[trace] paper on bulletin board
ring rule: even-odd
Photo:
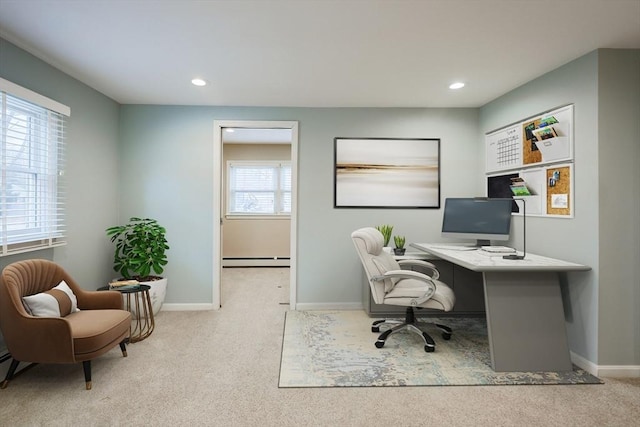
[[[555,209],[564,209],[568,208],[568,194],[552,194],[551,199],[551,207]]]
[[[546,168],[546,172],[547,214],[566,217],[573,217],[572,186],[573,177],[571,164],[565,164]]]

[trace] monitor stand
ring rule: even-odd
[[[490,240],[478,239],[476,243],[476,246],[480,248],[480,247],[485,246],[491,246],[491,244]]]

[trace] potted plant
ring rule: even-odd
[[[131,217],[128,224],[110,227],[105,231],[115,245],[114,262],[114,270],[120,273],[123,279],[128,280],[132,279],[151,287],[150,294],[154,315],[160,310],[166,294],[167,278],[158,275],[163,273],[167,260],[166,251],[169,247],[165,236],[166,232],[165,228],[159,225],[155,219]]]
[[[404,236],[394,236],[394,240],[395,246],[394,251],[395,255],[404,255],[406,249],[404,247],[406,240]]]
[[[388,246],[391,236],[393,228],[393,226],[391,225],[381,225],[374,227],[379,231],[380,231],[383,236],[384,240],[384,247]]]

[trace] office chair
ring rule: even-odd
[[[5,267],[0,276],[0,327],[7,347],[13,359],[4,380],[0,385],[3,390],[12,379],[20,362],[43,363],[75,363],[82,362],[87,390],[91,390],[91,360],[119,345],[123,355],[127,356],[125,344],[130,332],[131,314],[123,309],[122,295],[116,291],[85,291],[58,265],[50,261],[39,259],[33,259],[13,263]]]
[[[374,321],[371,328],[372,332],[380,332],[380,326],[395,325],[380,334],[375,344],[377,348],[382,348],[390,335],[406,330],[420,335],[424,340],[426,352],[433,352],[435,348],[435,343],[431,336],[420,327],[427,324],[416,319],[414,309],[426,308],[449,311],[455,306],[455,296],[452,290],[444,283],[438,280],[440,274],[433,264],[420,260],[403,260],[398,263],[392,255],[383,251],[383,236],[376,228],[368,227],[354,231],[351,236],[365,271],[371,290],[373,298],[376,304],[386,304],[406,307],[405,321],[391,320],[378,320]],[[438,324],[434,325],[442,331],[442,338],[448,341],[451,337],[452,331],[448,326]],[[400,266],[420,266],[430,273],[426,274],[410,270],[402,270]]]

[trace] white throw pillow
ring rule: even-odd
[[[22,298],[25,308],[32,316],[41,317],[63,317],[71,313],[79,311],[77,307],[77,299],[75,295],[63,279],[56,287],[48,291]]]

